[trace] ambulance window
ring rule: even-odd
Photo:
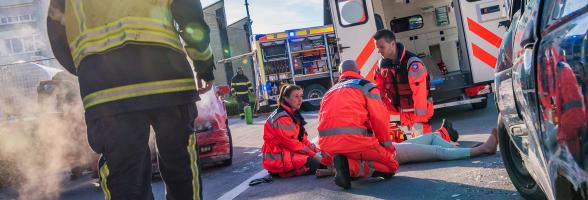
[[[377,14],[375,14],[374,17],[377,30],[381,30],[385,28],[384,25],[384,24],[383,20],[381,16]]]
[[[414,15],[412,16],[395,19],[390,22],[390,25],[393,31],[397,33],[407,31],[423,28],[423,17],[420,15]]]
[[[339,20],[340,25],[344,27],[348,27],[362,24],[366,23],[368,19],[367,14],[367,10],[365,0],[337,0],[337,9]]]

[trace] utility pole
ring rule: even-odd
[[[251,43],[252,30],[251,25],[252,27],[252,21],[250,15],[249,9],[249,5],[248,0],[245,0],[246,16],[246,31],[247,43],[250,50],[251,51],[252,50]],[[251,72],[252,76],[251,78],[253,83],[257,82],[256,81],[255,71],[253,61],[253,60],[251,57],[248,59],[251,66]],[[254,90],[257,90],[259,88],[254,88]]]

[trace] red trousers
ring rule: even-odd
[[[347,157],[349,164],[349,168],[351,177],[370,177],[376,171],[384,173],[395,173],[399,166],[398,162],[394,158],[394,153],[388,150],[381,146],[377,145],[365,151],[349,153],[341,154]]]

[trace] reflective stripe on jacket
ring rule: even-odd
[[[238,74],[234,76],[231,81],[231,88],[232,92],[236,95],[246,95],[250,92],[248,91],[253,91],[253,87],[251,81],[249,81],[247,77],[243,75]]]
[[[177,29],[175,29],[170,6],[171,0],[144,1],[134,0],[119,1],[115,0],[88,1],[77,0],[66,0],[64,17],[67,39],[76,68],[84,58],[90,55],[103,53],[130,43],[168,47],[179,52],[184,52],[183,46],[179,38]],[[212,58],[212,53],[207,43],[205,48],[194,48],[186,49],[189,56],[196,61],[200,61],[207,60]],[[191,35],[196,40],[202,40],[208,37],[207,33],[208,27],[188,27],[183,31]]]
[[[298,170],[302,168],[308,171],[308,167],[304,166],[308,158],[315,156],[315,154],[319,152],[318,148],[308,140],[306,132],[305,131],[301,142],[298,138],[301,127],[301,122],[293,117],[293,110],[287,106],[282,104],[278,109],[274,111],[266,121],[264,128],[264,143],[261,150],[262,154],[262,167],[272,173],[288,173],[294,170]]]
[[[321,105],[319,115],[319,145],[323,151],[330,154],[347,153],[363,151],[375,145],[381,145],[393,150],[394,148],[388,134],[388,113],[384,104],[382,103],[379,90],[375,86],[375,85],[364,79],[357,73],[353,72],[344,72],[340,78],[341,81],[331,88],[324,96]]]

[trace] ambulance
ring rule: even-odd
[[[251,39],[252,52],[219,61],[224,62],[249,56],[253,58],[256,80],[258,106],[275,106],[280,86],[286,84],[296,84],[304,88],[304,109],[317,109],[324,94],[338,79],[337,66],[341,60],[351,59],[357,62],[364,77],[372,81],[380,58],[372,38],[373,34],[380,29],[389,29],[395,32],[397,42],[402,43],[406,49],[418,55],[424,62],[431,77],[431,93],[435,102],[435,108],[440,108],[471,104],[474,109],[486,108],[488,95],[492,91],[493,79],[499,48],[508,23],[509,1],[501,0],[324,0],[325,7],[326,26],[306,28],[266,34],[256,34]]]
[[[486,108],[488,95],[492,90],[492,86],[497,57],[502,38],[507,29],[504,25],[508,23],[506,1],[500,0],[328,0],[328,8],[324,10],[330,12],[337,42],[336,50],[341,60],[351,59],[355,60],[361,68],[361,74],[372,81],[381,57],[378,53],[372,38],[373,34],[380,29],[389,29],[395,32],[397,42],[402,43],[406,49],[418,55],[424,62],[431,77],[431,92],[435,102],[435,108],[447,107],[467,104],[471,104],[474,109]]]

